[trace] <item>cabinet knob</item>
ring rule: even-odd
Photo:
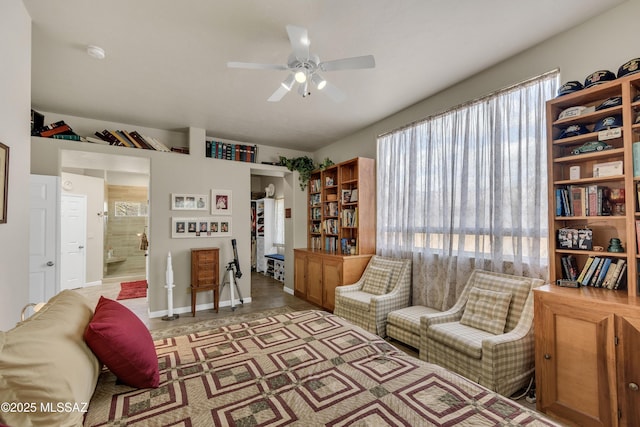
[[[549,354],[544,354],[544,358],[545,360],[549,360],[551,359],[551,355]]]
[[[632,382],[628,384],[628,388],[633,391],[637,391],[639,390],[639,386],[635,383]]]

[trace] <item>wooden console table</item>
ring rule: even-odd
[[[196,298],[198,292],[207,291],[213,291],[213,296],[214,310],[218,313],[219,273],[219,248],[195,248],[191,250],[191,307],[192,315],[195,316],[196,308]]]

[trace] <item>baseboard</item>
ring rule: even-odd
[[[149,318],[153,318],[162,317],[168,315],[168,310],[160,310],[158,311],[148,312]],[[184,314],[186,313],[191,314],[191,309],[190,305],[185,307],[174,307],[173,312],[175,314]],[[196,311],[211,310],[213,309],[213,302],[209,303],[199,304],[196,305]],[[231,300],[219,301],[219,307],[231,307]],[[243,298],[244,305],[245,304],[251,303],[251,298]],[[236,306],[240,305],[240,301],[236,299]]]

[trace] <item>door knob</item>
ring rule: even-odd
[[[628,384],[629,389],[633,391],[637,391],[639,390],[639,386],[635,383],[632,382]]]
[[[83,249],[85,247],[81,245],[77,247],[80,249]]]
[[[53,261],[49,261],[45,264],[48,266],[54,266],[54,262]]]

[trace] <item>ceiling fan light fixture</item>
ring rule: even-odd
[[[312,77],[312,81],[315,85],[318,90],[322,90],[326,87],[327,81],[318,74],[314,74]]]
[[[302,84],[302,83],[306,82],[307,78],[306,71],[300,70],[295,73],[295,79],[297,82]]]
[[[290,74],[281,84],[282,87],[288,91],[289,91],[292,89],[295,79],[293,74]]]

